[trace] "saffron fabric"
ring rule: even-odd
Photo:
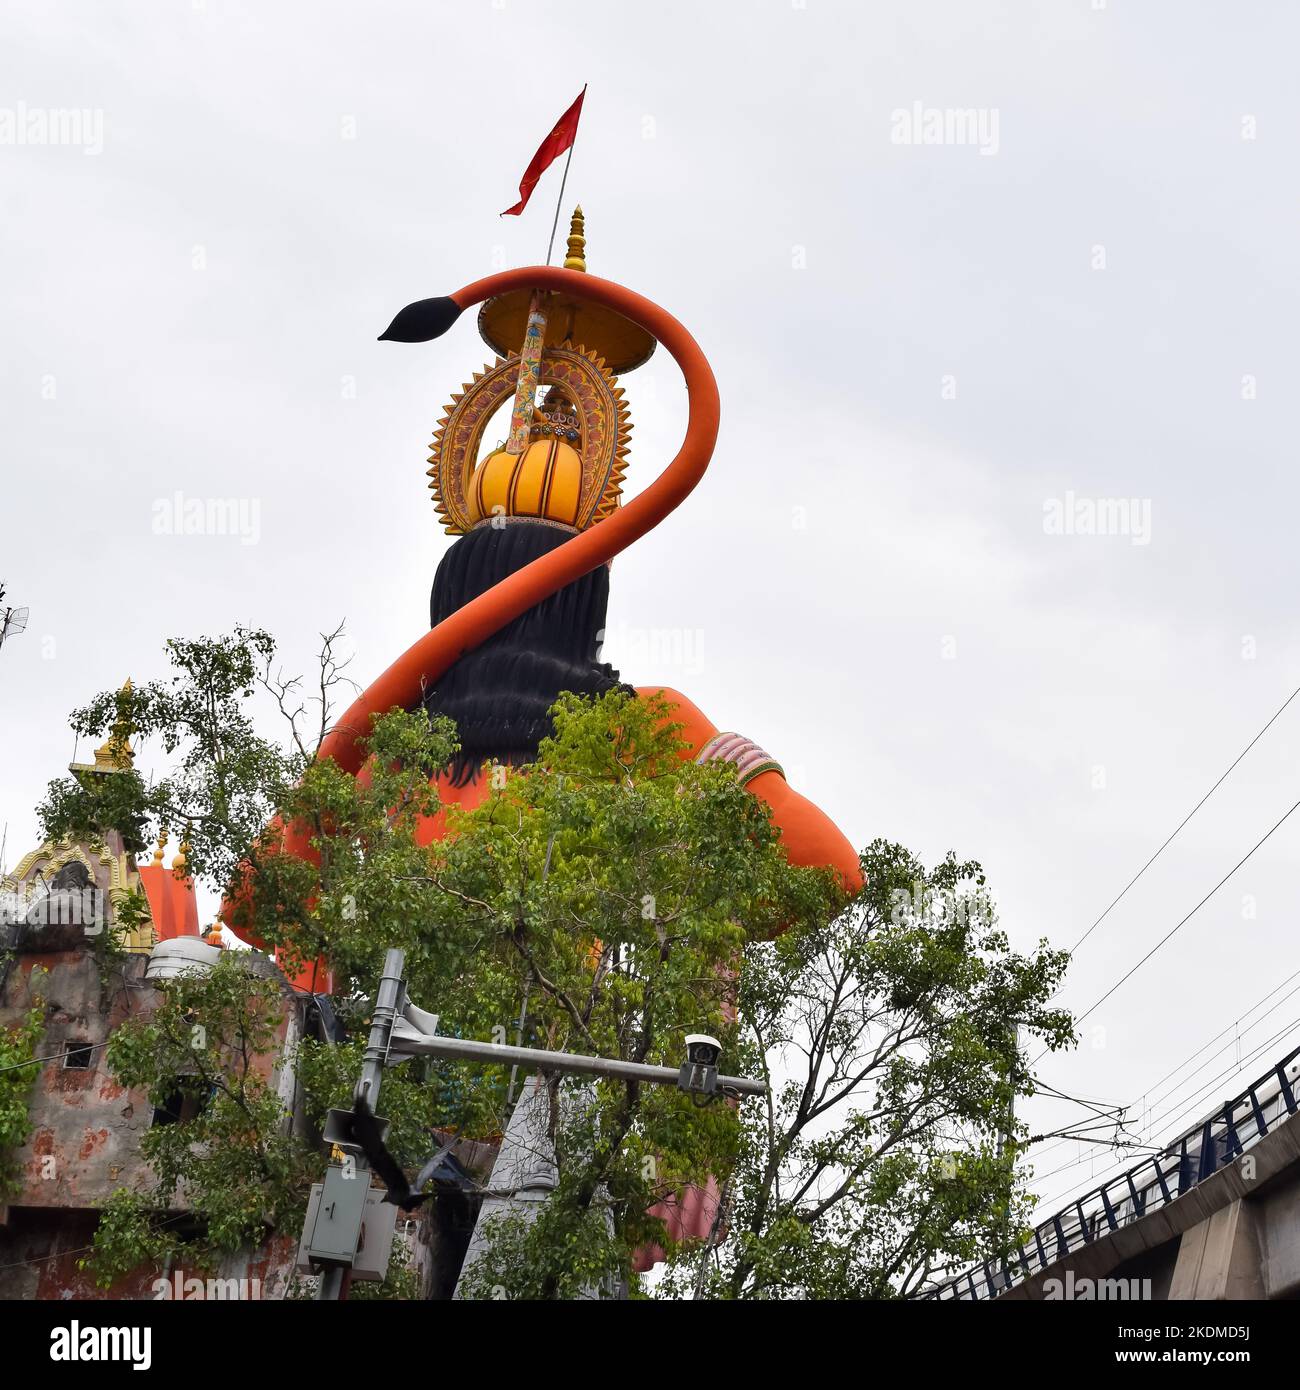
[[[557,158],[571,147],[574,142],[586,89],[585,85],[578,97],[559,119],[554,127],[539,147],[527,168],[519,185],[520,199],[515,205],[504,211],[501,215],[520,215],[525,208],[537,183],[542,175]]]

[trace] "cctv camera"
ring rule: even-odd
[[[685,1039],[688,1061],[693,1064],[710,1067],[716,1067],[721,1051],[721,1044],[712,1036],[701,1034],[688,1034]]]
[[[686,1036],[687,1061],[679,1069],[678,1088],[689,1093],[696,1104],[707,1103],[718,1095],[717,1062],[722,1046],[715,1038],[701,1034],[691,1034]]]

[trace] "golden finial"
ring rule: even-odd
[[[111,727],[108,739],[95,752],[94,771],[121,771],[133,767],[133,752],[129,740],[135,728],[126,711],[133,688],[129,676],[121,688],[117,698],[118,716]]]
[[[169,839],[169,835],[166,826],[161,826],[159,832],[157,843],[153,856],[152,863],[156,866],[161,866],[164,861],[164,851]]]
[[[579,204],[573,213],[568,240],[568,253],[563,263],[564,268],[582,272],[586,272],[585,251],[585,228],[584,215]]]
[[[186,870],[188,853],[191,847],[189,842],[190,826],[188,821],[178,849],[170,867],[174,873],[182,873]]]

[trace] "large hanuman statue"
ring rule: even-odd
[[[548,710],[562,691],[594,695],[620,684],[617,673],[600,659],[612,558],[664,519],[699,482],[714,450],[719,414],[718,390],[708,362],[688,332],[667,312],[621,285],[586,274],[582,209],[573,218],[564,268],[536,267],[498,273],[445,297],[423,300],[402,310],[382,337],[391,341],[424,342],[444,333],[464,310],[479,304],[479,333],[498,356],[454,398],[438,425],[428,470],[434,502],[448,532],[458,537],[439,565],[432,592],[431,630],[361,695],[320,750],[355,772],[363,760],[357,741],[375,715],[397,705],[445,714],[455,721],[462,744],[457,761],[439,780],[442,799],[469,808],[485,796],[485,761],[528,763],[549,730]],[[825,813],[789,786],[780,765],[749,737],[719,729],[681,692],[665,690],[694,758],[731,760],[745,786],[768,805],[792,863],[835,868],[850,888],[860,882],[857,855]],[[689,420],[681,449],[659,477],[626,506],[620,499],[631,425],[617,374],[644,364],[659,343],[669,351],[686,377]],[[505,446],[483,455],[484,435],[491,421],[513,400]]]

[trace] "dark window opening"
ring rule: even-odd
[[[66,1041],[65,1046],[65,1052],[62,1066],[66,1069],[90,1069],[93,1064],[93,1046],[86,1041]]]
[[[155,1108],[151,1124],[155,1126],[186,1122],[194,1119],[205,1109],[209,1096],[196,1094],[191,1091],[177,1089],[168,1095],[163,1104]]]

